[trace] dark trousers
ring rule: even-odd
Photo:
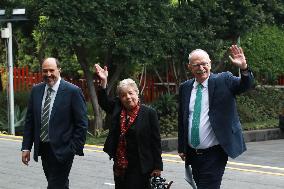
[[[128,167],[124,176],[125,177],[118,177],[114,176],[115,185],[115,189],[150,189],[150,178],[149,174],[142,174],[141,169],[140,169],[137,167]]]
[[[212,147],[205,150],[196,151],[196,150],[189,147],[188,148],[187,157],[186,155],[187,163],[191,165],[193,177],[196,183],[198,189],[220,189],[223,174],[228,160],[228,156],[224,151],[220,145],[219,145]]]
[[[49,143],[41,143],[40,146],[40,152],[42,163],[43,168],[48,184],[48,185],[47,189],[68,189],[69,187],[69,178],[68,180],[69,175],[72,165],[74,157],[75,156],[69,157],[71,158],[63,162],[58,161]]]

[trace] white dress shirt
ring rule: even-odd
[[[202,83],[202,93],[201,110],[200,121],[199,130],[200,144],[195,148],[200,149],[205,149],[213,146],[219,144],[219,143],[210,124],[209,115],[208,116],[209,110],[209,103],[208,82],[208,78]],[[188,126],[189,130],[189,134],[188,138],[189,144],[192,148],[193,147],[190,143],[191,139],[191,133],[193,114],[196,96],[198,82],[196,80],[193,85],[193,88],[191,92],[191,96],[189,106],[189,118],[188,116],[189,124]]]
[[[49,113],[49,119],[51,114],[51,113],[54,102],[59,86],[61,79],[61,77],[59,77],[56,83],[51,87],[52,89],[51,95],[51,99]],[[45,99],[47,94],[47,90],[49,87],[47,84],[45,87],[44,95],[42,101],[42,106],[41,111],[43,110]]]

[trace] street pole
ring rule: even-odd
[[[13,60],[12,43],[12,23],[8,21],[7,26],[9,30],[8,47],[8,73],[9,79],[8,86],[8,90],[9,108],[9,115],[8,120],[9,118],[9,124],[10,134],[15,135],[14,115],[14,94],[13,77]]]
[[[0,9],[0,23],[3,22],[7,22],[7,26],[8,27],[3,30],[1,28],[1,37],[8,40],[8,48],[7,52],[8,56],[8,61],[7,65],[8,73],[8,88],[7,92],[8,100],[8,126],[9,126],[8,130],[10,134],[15,135],[15,126],[14,101],[14,96],[13,75],[13,60],[12,39],[12,22],[15,21],[23,21],[28,20],[25,16],[25,9],[13,9],[12,11],[12,15],[13,16],[5,17],[5,12],[7,12],[3,9]]]

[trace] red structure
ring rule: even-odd
[[[152,76],[148,75],[146,81],[142,80],[142,82],[140,85],[140,90],[142,93],[143,99],[145,103],[149,103],[152,102],[160,96],[166,93],[170,92],[171,94],[175,94],[177,90],[177,86],[175,82],[174,77],[171,76],[171,74],[168,74],[168,78],[164,79],[169,83],[161,83],[157,82],[159,81],[157,77]],[[41,73],[34,73],[29,71],[28,67],[24,67],[20,68],[16,67],[14,69],[14,91],[17,92],[22,91],[26,91],[30,90],[32,86],[42,81],[42,77]],[[83,79],[75,80],[71,78],[63,78],[66,80],[76,85],[81,88],[85,96],[86,100],[89,100],[89,96],[86,79]],[[278,85],[284,85],[284,76],[280,76],[278,79]],[[1,68],[0,71],[2,80],[8,77],[3,77],[6,73],[5,69]]]
[[[16,92],[25,91],[29,91],[32,87],[34,85],[41,82],[42,80],[42,74],[40,73],[36,73],[30,72],[28,67],[24,67],[20,68],[19,67],[15,67],[13,72],[14,76],[14,90],[16,94]],[[142,83],[140,88],[141,90],[143,86],[144,87],[143,94],[144,102],[149,103],[147,102],[151,102],[154,100],[158,97],[166,92],[166,87],[154,82],[154,79],[150,76],[145,83],[147,84]],[[66,80],[76,85],[81,88],[83,92],[86,99],[87,100],[89,100],[89,94],[87,86],[87,83],[85,79],[81,79],[75,80],[71,78],[63,78]],[[2,77],[1,77],[5,84],[7,81],[7,77],[6,70],[2,68],[0,71]]]

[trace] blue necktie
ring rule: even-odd
[[[197,87],[196,97],[195,102],[193,114],[192,124],[191,133],[191,143],[193,147],[197,147],[200,143],[199,131],[200,119],[201,110],[202,92],[202,85],[200,84],[198,84]]]

